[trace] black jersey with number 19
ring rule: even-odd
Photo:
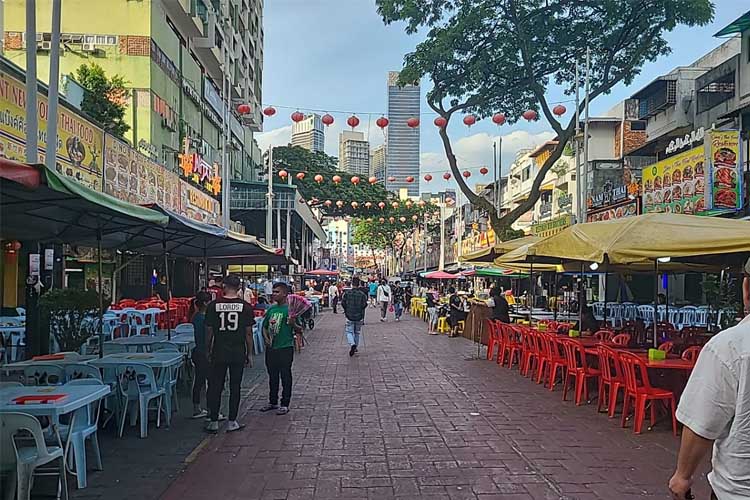
[[[245,339],[246,329],[253,327],[254,319],[251,305],[240,298],[226,298],[222,297],[209,304],[206,315],[206,326],[211,327],[214,335],[213,346],[209,346],[214,359],[230,362],[237,362],[244,361],[246,353],[246,344]]]

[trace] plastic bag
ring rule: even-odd
[[[394,306],[391,304],[388,309],[389,312],[394,312],[395,310]]]

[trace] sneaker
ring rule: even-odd
[[[265,412],[266,412],[277,409],[280,407],[276,404],[268,404],[264,406],[258,411]]]
[[[356,351],[356,346],[354,345],[352,345],[350,349],[349,354],[350,357],[353,356]]]
[[[227,423],[226,432],[229,433],[234,432],[242,430],[245,426],[244,424],[239,424],[237,421],[231,420]]]
[[[208,412],[207,410],[198,408],[199,409],[196,409],[191,417],[193,419],[197,419],[204,418],[208,416]]]
[[[220,413],[219,413],[217,421],[219,421],[219,422],[227,420],[227,417]],[[210,417],[207,416],[206,418],[206,422],[211,422]]]
[[[395,318],[395,321],[398,322],[400,321],[400,318]]]
[[[384,318],[380,318],[381,323],[382,322],[385,322],[385,319]]]
[[[289,412],[289,408],[285,406],[281,406],[277,409],[276,414],[279,415],[284,415],[288,413]]]
[[[210,421],[206,426],[205,431],[211,433],[218,433],[219,428],[219,424],[218,421]]]

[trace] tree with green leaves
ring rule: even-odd
[[[121,75],[114,75],[108,78],[102,67],[94,63],[82,64],[76,71],[75,78],[86,91],[81,106],[82,111],[98,122],[106,132],[121,138],[131,128],[124,120],[127,100],[130,96],[130,90],[126,87],[127,83]]]
[[[532,209],[539,198],[544,177],[560,157],[576,131],[575,114],[564,124],[555,116],[547,98],[547,90],[553,84],[570,96],[583,82],[575,80],[575,62],[584,60],[587,47],[591,49],[590,102],[620,83],[630,84],[645,63],[671,52],[664,35],[679,25],[696,26],[705,25],[713,19],[714,9],[711,0],[375,0],[384,23],[405,22],[407,33],[414,33],[423,26],[429,28],[428,37],[406,56],[399,82],[406,84],[429,77],[433,86],[427,95],[427,103],[434,112],[449,121],[456,113],[472,113],[482,118],[502,111],[512,124],[528,109],[539,110],[556,134],[558,143],[552,153],[539,168],[528,198],[500,217],[490,201],[475,194],[461,176],[447,127],[441,128],[439,133],[448,163],[459,187],[473,205],[487,212],[496,233],[500,234],[522,215]]]

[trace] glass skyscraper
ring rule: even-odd
[[[409,196],[417,196],[419,192],[420,138],[420,127],[412,128],[408,127],[407,120],[413,117],[420,118],[420,85],[409,85],[402,87],[397,86],[399,72],[388,72],[388,118],[390,122],[386,131],[386,189],[397,193],[402,189],[406,188]],[[407,176],[412,176],[416,179],[411,183],[405,182]],[[387,181],[390,176],[396,177],[395,181],[391,182]]]

